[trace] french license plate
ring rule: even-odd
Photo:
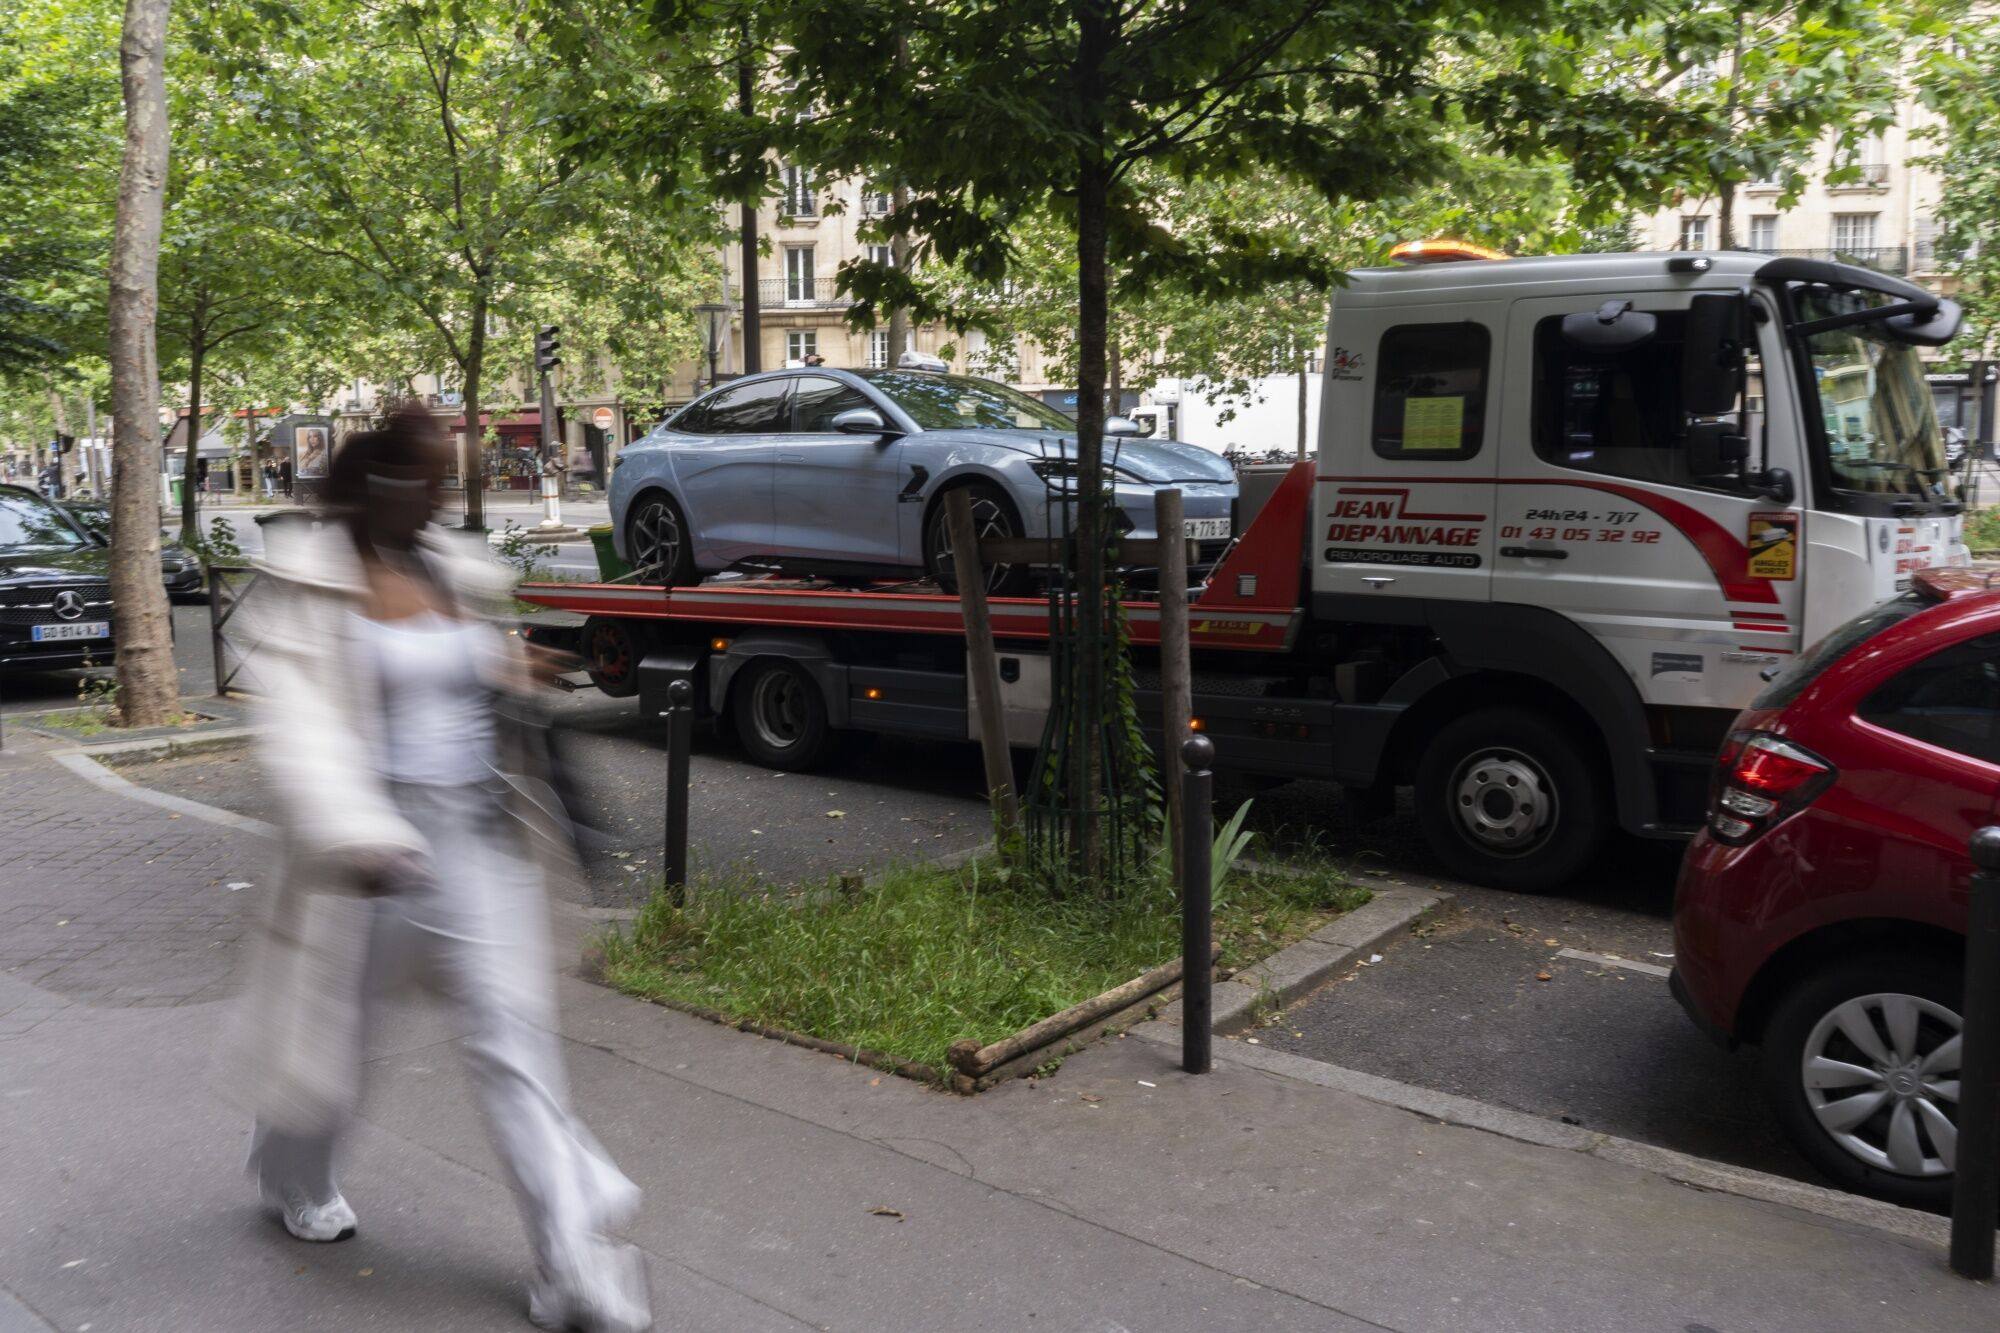
[[[1195,519],[1184,520],[1187,535],[1194,540],[1205,540],[1228,539],[1231,535],[1231,520],[1227,517]]]
[[[32,627],[32,641],[45,642],[107,638],[111,635],[109,622],[74,622],[36,625]]]

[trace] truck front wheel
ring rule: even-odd
[[[1555,888],[1580,873],[1598,851],[1607,830],[1606,784],[1573,730],[1548,715],[1527,709],[1503,707],[1478,710],[1452,721],[1434,737],[1419,763],[1416,781],[1416,810],[1425,839],[1453,874],[1475,882],[1508,889],[1537,891]]]

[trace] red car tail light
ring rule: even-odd
[[[1782,738],[1761,731],[1732,734],[1719,754],[1708,831],[1720,841],[1737,846],[1751,841],[1814,800],[1837,777],[1834,768],[1814,754]]]

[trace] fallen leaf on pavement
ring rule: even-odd
[[[869,1086],[879,1086],[882,1081],[880,1075],[870,1080]]]
[[[1541,971],[1536,974],[1537,981],[1546,982],[1552,980],[1552,974],[1546,971]]]
[[[1092,1093],[1081,1093],[1079,1096],[1081,1100],[1090,1103],[1097,1103],[1103,1100],[1100,1095]]]
[[[836,809],[825,811],[827,817],[837,819],[845,817],[845,811]]]
[[[1558,940],[1554,938],[1546,938],[1544,942],[1546,947],[1555,948],[1553,947],[1558,947]]]
[[[358,1270],[358,1275],[362,1277],[367,1277],[372,1276],[374,1270],[370,1267],[365,1267]]]
[[[903,1212],[897,1209],[886,1206],[874,1206],[867,1211],[872,1215],[889,1217],[900,1222],[906,1220]]]

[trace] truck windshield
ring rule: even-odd
[[[1946,467],[1942,437],[1916,347],[1889,338],[1882,323],[1863,323],[1813,334],[1801,339],[1811,368],[1818,415],[1824,426],[1828,473],[1833,487],[1843,491],[1940,499]],[[1794,289],[1798,320],[1807,322],[1894,302],[1896,298],[1884,293],[1803,285]]]

